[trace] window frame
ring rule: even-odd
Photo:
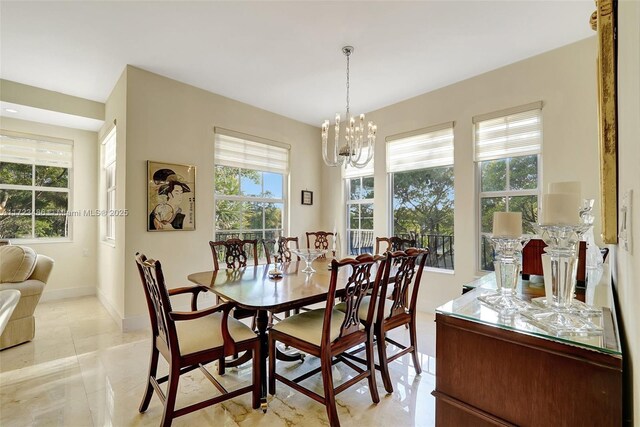
[[[387,182],[388,188],[387,193],[388,201],[387,205],[388,213],[388,222],[387,226],[391,236],[396,234],[394,223],[394,202],[395,174],[408,172],[423,171],[440,168],[450,168],[453,172],[453,202],[454,206],[453,211],[453,229],[451,249],[452,253],[451,256],[453,269],[429,266],[425,266],[425,269],[436,273],[451,274],[455,274],[455,203],[456,199],[455,190],[455,160],[454,156],[455,144],[455,122],[445,122],[445,123],[386,137],[387,147]],[[392,171],[389,155],[389,143],[404,139],[409,139],[424,136],[427,141],[431,140],[431,144],[428,142],[424,142],[427,146],[428,158],[424,158],[422,153],[423,161],[430,165],[423,167]],[[450,154],[446,156],[441,155],[446,151],[440,146],[429,146],[436,140],[440,138],[437,134],[444,131],[450,132],[450,141],[451,147],[447,149]],[[427,136],[430,134],[435,134],[432,136]]]
[[[278,199],[253,196],[235,195],[228,195],[220,194],[214,188],[214,219],[213,236],[214,240],[218,240],[218,234],[237,234],[242,235],[245,233],[254,233],[262,232],[262,237],[264,240],[266,231],[280,231],[282,236],[286,235],[288,219],[287,213],[288,211],[288,180],[289,174],[280,173],[249,168],[244,168],[215,164],[214,162],[214,187],[215,185],[215,168],[219,166],[237,169],[240,180],[240,169],[257,171],[261,173],[268,173],[280,175],[282,179],[282,198]],[[237,202],[266,203],[281,203],[283,207],[282,209],[281,228],[277,229],[266,229],[268,228],[254,229],[218,230],[215,223],[217,201],[224,200]],[[262,224],[266,225],[265,213],[263,209],[262,214]],[[261,186],[261,193],[264,193],[264,179],[262,175]]]
[[[477,260],[476,269],[478,273],[486,273],[492,270],[482,270],[482,258],[483,254],[482,245],[483,237],[489,237],[491,233],[482,231],[482,200],[488,198],[505,198],[505,208],[507,212],[511,212],[509,209],[509,198],[520,196],[537,196],[537,201],[538,209],[540,208],[541,178],[542,166],[541,168],[542,155],[539,153],[535,155],[537,159],[537,185],[535,189],[519,190],[482,191],[482,173],[481,169],[482,163],[499,160],[506,160],[506,187],[510,188],[510,161],[515,158],[535,156],[531,154],[523,156],[514,156],[475,162],[476,192],[476,217],[478,234],[477,235]]]
[[[116,216],[109,214],[116,210],[117,196],[117,133],[115,125],[106,135],[101,142],[101,157],[100,161],[103,181],[101,191],[104,203],[106,213],[101,220],[102,222],[102,240],[107,243],[114,244],[116,240]],[[109,164],[105,164],[106,160],[106,155],[107,145],[113,140],[115,154],[112,161]],[[110,174],[112,177],[113,186],[108,186]],[[111,197],[113,197],[113,206],[111,203]]]
[[[528,104],[505,109],[491,113],[479,115],[472,118],[473,128],[474,167],[475,189],[475,207],[476,241],[475,245],[476,261],[476,274],[485,274],[491,270],[482,270],[483,244],[483,237],[492,233],[482,231],[482,200],[494,197],[505,197],[505,209],[509,212],[509,197],[536,195],[538,210],[540,207],[543,177],[542,172],[544,128],[543,111],[543,103],[539,101]],[[482,160],[477,160],[478,126],[483,122],[498,119],[508,119],[511,115],[525,114],[537,111],[539,139],[537,150],[530,149],[522,154],[506,153],[500,156],[496,156]],[[510,163],[512,159],[536,155],[537,161],[537,184],[536,189],[522,190],[507,190],[510,186]],[[496,160],[506,160],[506,190],[482,192],[482,174],[481,167],[482,163]],[[505,150],[512,149],[513,146],[503,149]]]
[[[374,241],[375,193],[375,176],[372,172],[364,175],[346,177],[344,178],[345,186],[345,206],[346,204],[345,220],[346,242],[347,252],[346,256],[359,255],[351,253],[351,231],[357,231],[362,237],[362,232],[370,231],[371,235],[371,242],[374,246]],[[364,205],[368,204],[372,205],[372,227],[370,230],[361,228],[355,229],[351,229],[350,207],[353,205]],[[360,182],[361,189],[363,186],[363,180],[367,178],[373,178],[374,198],[351,199],[351,181],[358,179]],[[359,209],[359,222],[361,226],[362,218],[361,211]],[[372,253],[374,249],[372,245]]]
[[[45,165],[39,165],[34,161],[29,163],[23,162],[13,162],[0,159],[0,161],[11,163],[27,164],[31,166],[32,170],[31,175],[31,185],[21,185],[0,183],[0,190],[16,190],[31,191],[31,213],[18,216],[27,216],[31,217],[31,237],[25,238],[8,238],[12,243],[21,244],[73,243],[73,216],[79,216],[77,212],[72,211],[73,204],[74,184],[74,159],[75,145],[73,140],[59,138],[11,131],[1,129],[0,134],[12,138],[19,138],[32,140],[37,142],[48,143],[66,144],[70,146],[71,158],[71,163],[70,167],[58,166],[67,169],[67,188],[55,187],[35,186],[36,174],[36,166],[47,166]],[[52,215],[54,216],[65,216],[67,235],[60,237],[35,237],[35,217],[44,215],[37,215],[35,195],[36,191],[47,192],[63,192],[67,194],[67,203],[66,212]]]

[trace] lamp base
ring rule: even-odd
[[[549,309],[544,310],[533,310],[525,311],[521,313],[529,322],[542,329],[552,334],[559,336],[598,336],[603,334],[603,329],[588,319],[569,313],[564,313]]]
[[[503,316],[514,315],[527,309],[529,306],[526,302],[517,297],[513,294],[496,292],[483,295],[478,297],[477,299]]]
[[[531,300],[534,305],[542,308],[564,313],[568,313],[586,318],[595,317],[602,317],[602,310],[586,304],[574,298],[568,307],[560,307],[550,304],[547,297],[538,297]]]

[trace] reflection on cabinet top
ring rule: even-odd
[[[602,317],[591,318],[594,323],[600,322],[600,326],[604,329],[604,334],[600,336],[557,336],[537,327],[530,323],[522,316],[504,317],[478,301],[477,297],[494,291],[496,287],[495,274],[491,273],[466,285],[465,289],[473,289],[460,297],[445,304],[436,309],[436,313],[454,317],[542,338],[562,343],[581,347],[616,356],[622,355],[611,287],[609,266],[605,264],[601,281],[593,289],[593,306],[602,308]],[[535,297],[544,295],[544,284],[533,284],[526,281],[519,280],[517,291],[525,301]]]

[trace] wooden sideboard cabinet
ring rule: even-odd
[[[606,302],[597,304],[602,306],[603,316],[597,320],[603,326],[604,334],[596,337],[553,336],[529,323],[520,315],[510,318],[500,318],[494,310],[479,303],[477,296],[490,291],[491,283],[495,288],[495,276],[484,276],[479,286],[470,286],[473,290],[437,309],[436,316],[436,388],[433,393],[436,398],[436,426],[620,426],[622,422],[622,355],[610,289],[596,291]],[[524,289],[529,285],[520,283],[523,295],[530,294]]]

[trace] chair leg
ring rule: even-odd
[[[415,369],[417,375],[421,374],[421,368],[418,355],[417,348],[417,340],[416,323],[416,319],[412,318],[409,324],[410,334],[410,343],[413,348],[412,353],[413,360]]]
[[[218,361],[218,374],[220,375],[224,375],[225,373],[225,357],[221,357]]]
[[[371,397],[373,402],[377,404],[380,400],[379,395],[377,388],[376,381],[376,375],[374,355],[373,344],[373,336],[371,333],[366,344],[366,357],[368,364],[368,369],[370,373],[368,379]]]
[[[141,403],[139,408],[139,412],[143,413],[147,410],[153,393],[154,389],[151,383],[151,377],[155,378],[157,373],[157,367],[159,355],[159,350],[155,347],[155,343],[152,343],[152,351],[150,360],[149,371],[147,379],[147,384],[145,392]]]
[[[340,426],[335,399],[335,393],[333,385],[331,355],[321,355],[321,368],[324,390],[325,404],[330,426],[333,427],[338,427]]]
[[[261,344],[258,340],[255,345],[253,350],[252,373],[253,386],[252,393],[252,404],[254,409],[258,409],[261,404],[261,381],[260,372],[261,348]]]
[[[269,394],[275,395],[276,381],[275,377],[276,361],[276,340],[269,336],[269,366],[268,373],[269,371],[268,382]]]
[[[175,405],[177,394],[178,385],[180,373],[180,369],[176,363],[172,363],[167,386],[166,398],[161,425],[163,427],[169,427],[172,422]]]
[[[386,393],[393,393],[393,388],[389,372],[386,346],[385,333],[381,328],[376,328],[376,332],[375,330],[377,344],[379,360],[380,369],[383,382]]]

